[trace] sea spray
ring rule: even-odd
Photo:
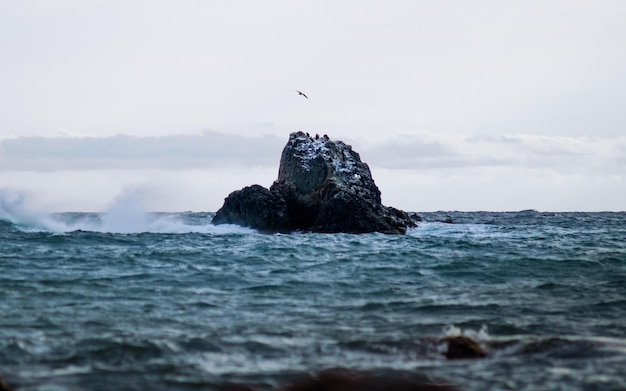
[[[46,232],[56,234],[70,233],[76,231],[122,234],[153,233],[173,234],[200,233],[216,235],[247,234],[253,234],[258,232],[252,229],[230,224],[218,226],[210,224],[214,213],[169,213],[148,211],[146,206],[150,197],[147,187],[128,190],[117,196],[103,212],[99,213],[68,212],[62,213],[51,213],[34,208],[31,204],[29,194],[8,189],[0,189],[0,221],[4,221],[15,228],[27,232]]]
[[[484,323],[478,331],[468,328],[464,330],[454,325],[446,325],[443,329],[443,338],[451,337],[455,337],[463,335],[476,340],[485,342],[490,340],[490,336],[488,332],[488,327]]]
[[[52,232],[61,232],[64,230],[62,225],[54,221],[49,214],[44,212],[33,209],[29,204],[29,197],[26,193],[13,191],[5,189],[0,189],[0,220],[4,220],[24,229],[49,231]]]
[[[149,232],[148,223],[149,221],[147,212],[144,207],[143,198],[143,192],[139,189],[125,192],[116,198],[113,202],[105,211],[102,216],[102,224],[100,228],[101,232],[122,233],[134,233]]]
[[[159,213],[148,211],[146,207],[151,196],[148,188],[142,187],[135,189],[127,190],[116,198],[111,204],[100,216],[101,223],[97,226],[88,228],[98,232],[131,234],[138,233],[175,233],[179,234],[192,233],[227,234],[236,233],[249,234],[257,231],[251,229],[229,224],[220,227],[211,225],[212,214],[206,215],[201,219],[195,218],[191,221],[185,218],[184,214],[174,213]]]

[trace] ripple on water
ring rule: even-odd
[[[291,376],[335,366],[394,371],[420,371],[462,385],[466,390],[559,388],[620,389],[626,354],[623,324],[626,292],[626,232],[624,215],[547,214],[530,211],[521,213],[441,213],[458,224],[423,223],[404,236],[323,234],[265,235],[231,226],[218,231],[206,225],[210,215],[179,214],[156,217],[152,232],[118,233],[82,230],[57,233],[24,230],[4,221],[0,226],[0,365],[19,389],[112,389],[147,389],[165,383],[169,389],[213,388],[227,380],[240,380],[253,384],[279,385]],[[486,359],[450,362],[441,355],[442,328],[452,324],[466,332],[489,326],[489,338],[483,341],[491,356]],[[67,227],[83,227],[97,223],[93,216],[62,216]]]

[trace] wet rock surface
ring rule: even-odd
[[[10,385],[0,376],[0,391],[14,391],[14,388]]]
[[[382,373],[371,371],[356,371],[345,368],[333,368],[324,370],[313,376],[304,376],[279,388],[279,391],[400,391],[453,391],[458,389],[454,385],[434,382],[426,376],[419,373],[397,372],[393,371]],[[256,387],[243,384],[230,384],[219,388],[219,391],[257,391]]]
[[[302,132],[296,132],[291,134],[281,156],[278,178],[269,189],[254,185],[231,193],[213,219],[214,224],[236,224],[256,229],[262,232],[285,232],[300,231],[330,233],[359,233],[378,232],[390,234],[404,234],[408,228],[415,226],[418,219],[403,211],[382,205],[381,194],[372,177],[369,167],[351,147],[341,141],[330,140],[326,135],[312,137]]]
[[[232,193],[226,198],[223,206],[216,214],[212,221],[215,224],[235,224],[253,228],[263,232],[288,232],[291,224],[291,220],[288,214],[286,201],[282,196],[259,185],[252,185]]]
[[[452,360],[461,359],[465,359],[482,358],[488,355],[478,342],[466,336],[462,335],[461,336],[449,337],[443,339],[443,341],[448,343],[447,351],[444,354],[447,358]]]

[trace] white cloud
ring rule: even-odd
[[[0,172],[1,193],[7,197],[19,195],[22,204],[32,209],[50,212],[81,211],[103,211],[112,206],[117,198],[126,194],[134,194],[135,200],[144,210],[157,211],[216,211],[222,204],[224,199],[230,192],[255,183],[268,187],[276,177],[278,169],[272,168],[253,167],[249,168],[239,167],[231,168],[227,167],[218,169],[190,169],[173,171],[152,169],[95,170],[40,172],[20,171]]]
[[[56,171],[63,170],[133,169],[153,169],[157,168],[168,170],[239,166],[258,166],[277,165],[280,158],[280,152],[285,141],[273,136],[253,137],[245,137],[207,131],[199,135],[185,135],[154,137],[117,136],[109,137],[59,137],[53,138],[29,137],[0,140],[0,170]]]
[[[157,169],[172,170],[260,166],[267,167],[277,167],[280,159],[280,154],[286,140],[273,136],[247,137],[207,131],[198,135],[188,135],[153,137],[116,136],[99,138],[89,137],[66,137],[48,138],[34,137],[9,139],[0,141],[0,170],[56,171],[61,170],[138,169]],[[419,133],[382,138],[378,143],[370,142],[361,147],[357,142],[355,147],[369,165],[386,168],[418,170],[475,167],[511,167],[544,168],[564,173],[572,172],[599,175],[623,174],[623,162],[626,158],[626,137],[580,137],[527,134],[477,135]]]
[[[377,184],[381,190],[383,202],[407,210],[428,211],[449,210],[474,211],[478,210],[493,211],[513,211],[531,209],[546,211],[626,211],[626,205],[623,196],[626,192],[626,180],[623,175],[615,175],[598,177],[572,174],[568,175],[548,169],[516,167],[474,167],[474,168],[437,171],[374,169],[373,173]]]
[[[401,137],[384,141],[383,144],[370,146],[361,153],[370,160],[370,165],[388,168],[417,170],[476,167],[514,167],[547,169],[566,174],[576,173],[596,176],[609,175],[624,175],[626,171],[622,161],[626,158],[626,137],[614,137],[600,138],[535,135],[531,134],[485,135],[478,136],[421,134]]]
[[[512,134],[497,136],[478,136],[421,134],[384,138],[379,142],[355,148],[370,168],[387,204],[414,211],[446,209],[471,210],[507,210],[530,209],[553,210],[625,210],[626,204],[622,195],[626,193],[626,137],[599,138]],[[255,183],[268,187],[276,179],[281,151],[285,141],[274,137],[244,137],[207,132],[201,135],[173,136],[146,138],[122,136],[106,138],[20,138],[0,141],[0,182],[4,187],[29,192],[31,201],[44,209],[66,211],[103,210],[118,196],[132,190],[139,191],[146,209],[165,211],[185,210],[216,211],[230,192]]]

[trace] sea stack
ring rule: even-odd
[[[252,228],[267,233],[299,231],[329,233],[362,233],[377,232],[389,234],[405,234],[407,229],[416,225],[416,220],[406,212],[381,205],[381,194],[372,177],[369,167],[351,147],[341,141],[334,141],[326,137],[311,138],[302,132],[290,133],[289,139],[282,153],[277,180],[272,185],[269,190],[259,185],[253,185],[231,193],[213,219],[212,224],[235,224]]]

